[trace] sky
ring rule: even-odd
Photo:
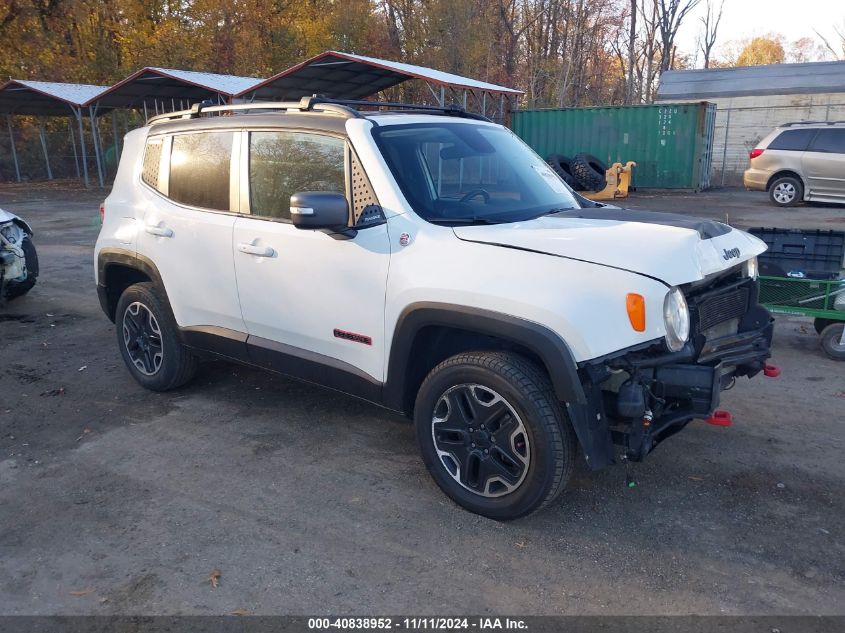
[[[831,25],[839,25],[841,31],[845,24],[845,0],[725,0],[722,20],[719,27],[716,49],[730,40],[738,40],[766,34],[770,32],[782,33],[788,41],[807,36],[817,40],[814,28],[829,38],[836,39]],[[700,4],[686,19],[677,36],[677,45],[680,50],[692,53],[695,49],[698,36],[701,30],[701,23],[699,18],[705,14],[706,0],[701,0]]]

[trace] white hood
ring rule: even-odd
[[[532,220],[507,224],[462,226],[453,228],[457,237],[463,240],[524,249],[628,270],[658,279],[672,286],[698,281],[709,275],[732,267],[766,250],[766,244],[754,236],[719,223],[667,214],[619,210],[607,213],[612,219],[598,218],[604,212],[581,210],[576,214],[590,217],[577,217],[565,214],[551,215]],[[618,220],[627,213],[638,220]],[[682,226],[673,225],[673,220]]]

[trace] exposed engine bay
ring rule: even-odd
[[[32,240],[32,231],[25,222],[7,212],[0,210],[0,302],[20,296],[26,293],[34,284],[38,274],[38,264],[37,257]]]

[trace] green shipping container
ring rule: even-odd
[[[525,110],[512,111],[510,127],[544,159],[553,153],[571,157],[578,153],[585,152],[593,155],[610,165],[616,162],[636,161],[631,185],[641,188],[661,188],[703,190],[709,187],[716,105],[706,102],[631,106]]]

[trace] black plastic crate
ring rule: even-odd
[[[839,278],[845,255],[845,232],[828,230],[814,230],[767,228],[751,228],[749,232],[764,241],[769,249],[759,256],[760,275],[776,277],[802,277],[810,279],[826,280]]]

